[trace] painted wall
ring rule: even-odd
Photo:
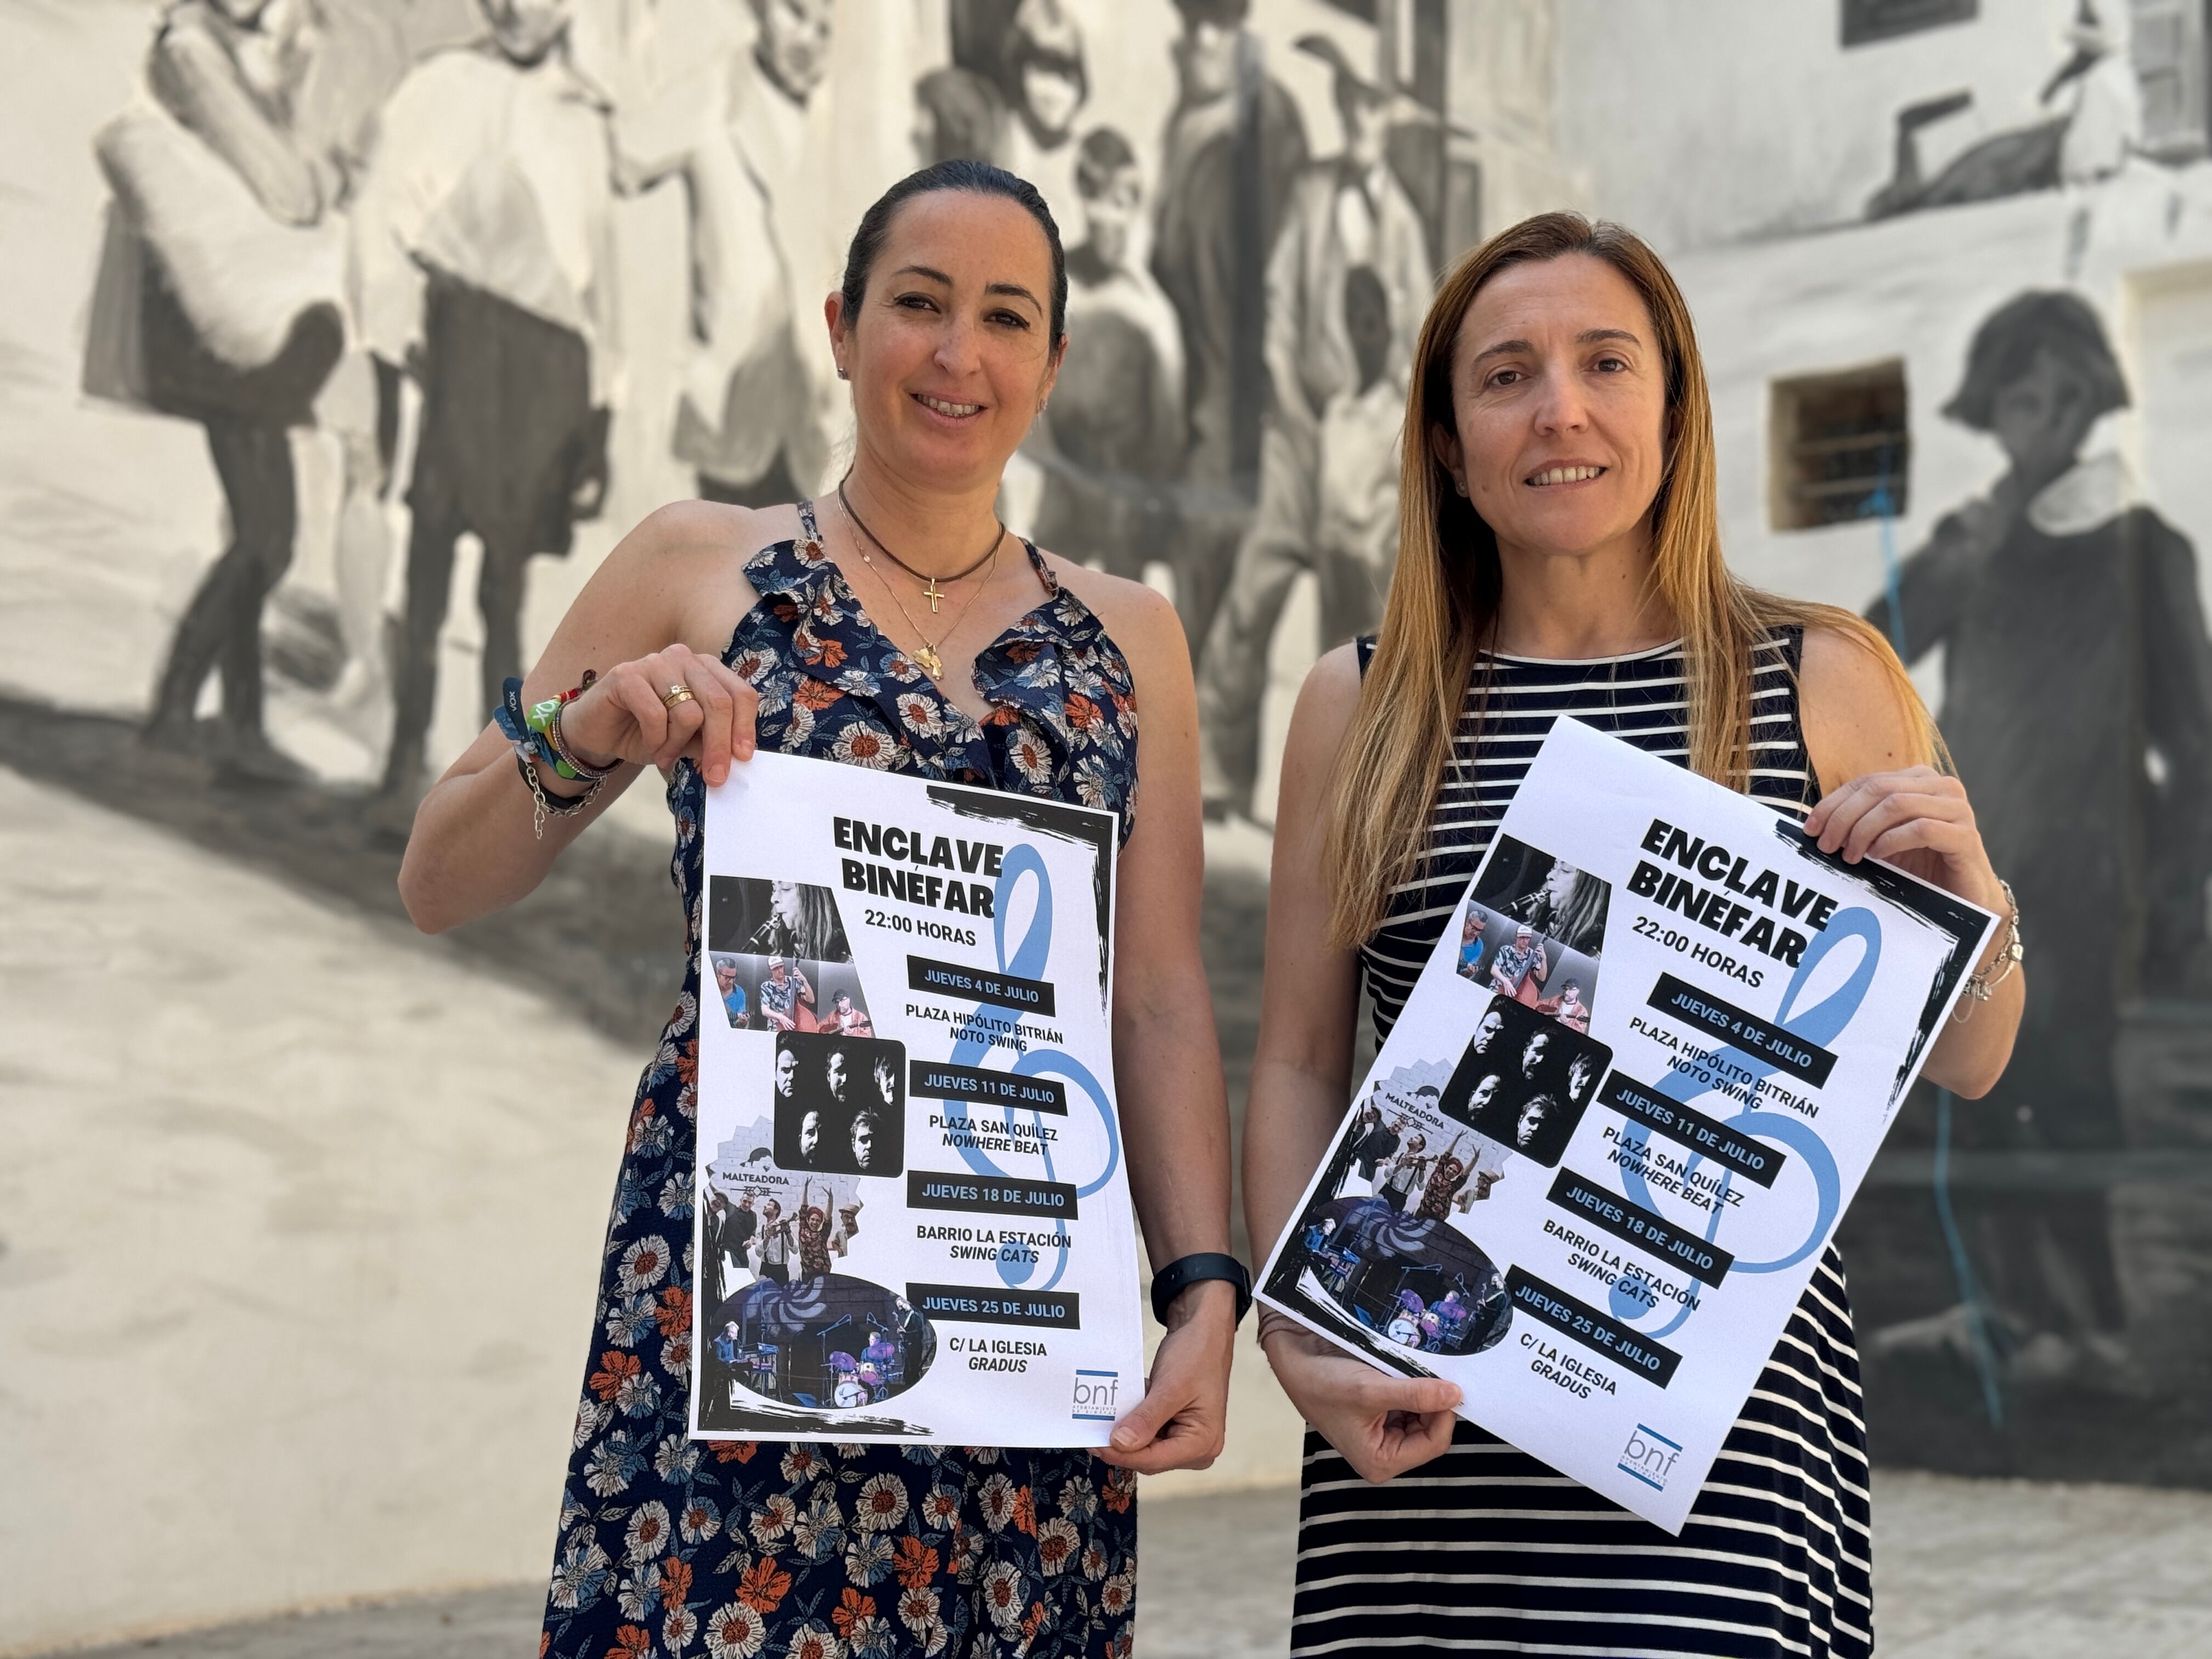
[[[0,736],[12,926],[0,973],[14,1016],[0,1024],[0,1342],[15,1367],[0,1397],[0,1454],[15,1522],[0,1528],[0,1650],[16,1651],[366,1595],[543,1574],[550,1559],[607,1199],[632,1087],[680,975],[678,919],[665,884],[669,827],[657,790],[635,788],[542,892],[497,922],[426,943],[394,913],[397,838],[375,809],[394,727],[385,634],[406,602],[409,483],[422,477],[421,387],[312,409],[276,449],[298,499],[289,566],[261,627],[266,738],[301,776],[252,782],[218,739],[215,677],[191,700],[201,724],[185,741],[138,744],[183,616],[259,496],[219,488],[206,422],[86,386],[116,312],[98,303],[114,182],[94,152],[118,114],[152,111],[146,66],[161,24],[192,9],[143,0],[28,0],[0,14],[0,58],[27,65],[0,104]],[[574,173],[566,185],[622,184],[608,208],[608,376],[607,497],[565,556],[528,561],[521,649],[532,652],[622,530],[700,482],[676,441],[678,403],[702,356],[690,316],[689,217],[683,185]],[[917,81],[954,65],[949,0],[836,0],[824,73],[797,124],[805,165],[769,176],[817,238],[772,301],[814,316],[865,202],[917,162]],[[572,56],[634,162],[653,161],[712,70],[751,57],[748,0],[579,0]],[[1143,184],[1131,262],[1145,264],[1182,24],[1170,0],[1082,0],[1067,7],[1089,82],[1070,144],[1021,158],[1079,240],[1071,146],[1105,125],[1126,138]],[[474,0],[276,0],[268,29],[290,17],[352,43],[319,80],[295,113],[331,125],[381,51],[386,78],[324,200],[355,205],[381,146],[443,129],[390,102],[410,71],[484,51]],[[1294,43],[1319,33],[1362,76],[1442,57],[1412,34],[1412,9],[1255,0],[1251,36],[1317,156],[1340,143],[1329,64]],[[207,194],[152,195],[240,326],[283,331],[305,277],[264,225],[225,240],[238,196],[185,137]],[[425,758],[435,769],[481,729],[478,536],[456,546]],[[1298,1425],[1248,1345],[1230,1456],[1186,1486],[1294,1479]],[[1319,647],[1310,577],[1253,648],[1290,685]],[[380,414],[397,416],[391,488],[349,525],[348,495]],[[1260,893],[1248,861],[1215,922],[1215,953],[1249,947]],[[1268,812],[1284,687],[1268,689],[1257,805]],[[755,275],[799,246],[790,222],[742,247]],[[258,38],[243,56],[261,91],[296,84]],[[1240,963],[1224,1022],[1249,1032],[1256,974]],[[451,102],[453,142],[428,164],[466,158],[467,100]],[[1032,467],[1009,490],[1010,511],[1036,510]],[[344,317],[350,366],[367,324]],[[1224,578],[1239,526],[1215,544]]]
[[[1844,48],[1838,0],[1784,5],[1734,0],[1686,6],[1676,0],[1559,0],[1556,7],[1558,146],[1588,171],[1594,210],[1633,225],[1664,252],[1850,222],[1892,172],[1893,112],[1909,104],[1957,90],[1972,94],[1972,107],[1932,133],[1929,160],[1936,166],[1978,137],[2035,118],[2037,89],[2066,55],[2061,31],[2075,13],[2074,0],[1980,0],[1976,19]],[[2123,0],[2099,8],[2124,50],[2130,14]]]
[[[1603,8],[1615,31],[1583,58],[1565,43],[1596,39],[1596,8],[1563,0],[1559,86],[1563,142],[1589,168],[1597,206],[1663,241],[1698,319],[1714,404],[1725,547],[1741,574],[1777,591],[1864,611],[1903,573],[1908,656],[1958,753],[2000,867],[2021,890],[2032,1008],[2014,1065],[1987,1101],[1950,1103],[1921,1091],[1847,1218],[1843,1235],[1866,1371],[1871,1446],[1877,1459],[1974,1472],[2203,1483],[2212,1469],[2172,1450],[2177,1425],[2202,1413],[2212,1381],[2200,1332],[2212,1290],[2203,1105],[2212,988],[2203,945],[2207,805],[2195,752],[2212,713],[2203,681],[2212,494],[2204,475],[2212,168],[2131,157],[2109,174],[1867,222],[1865,198],[1888,175],[1887,119],[1899,104],[1958,85],[2014,123],[2064,52],[2057,37],[2073,9],[1983,0],[1980,20],[1847,51],[1837,46],[1835,7],[1734,8]],[[1983,325],[2031,290],[2078,307],[2084,362],[2107,353],[2126,399],[2082,434],[2071,456],[2113,487],[2090,510],[2060,515],[2054,495],[1987,509],[2012,461],[1996,437],[1948,413]],[[1776,386],[1874,366],[1901,371],[1908,452],[1902,512],[1799,530],[1778,516],[1777,478],[1797,433],[1782,428]],[[2009,663],[1981,653],[1952,674],[1953,625],[1911,599],[1916,570],[1962,581],[1966,615],[2016,642]],[[1994,744],[2033,760],[2036,784],[1990,762]],[[1997,530],[1975,552],[1962,529],[1983,514]],[[1712,94],[1680,95],[1693,62]]]

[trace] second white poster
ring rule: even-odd
[[[1264,1299],[1377,1365],[1458,1382],[1466,1418],[1669,1530],[1677,1532],[1963,982],[1994,918],[1891,867],[1826,855],[1768,808],[1568,719],[1548,736],[1261,1278]]]

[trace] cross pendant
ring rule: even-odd
[[[924,595],[929,601],[931,611],[934,614],[939,611],[940,599],[945,596],[945,590],[939,586],[935,576],[931,576],[927,580],[922,591]]]

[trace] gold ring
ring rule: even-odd
[[[672,709],[682,702],[691,699],[694,694],[687,685],[678,684],[672,685],[662,695],[661,699],[665,708]]]

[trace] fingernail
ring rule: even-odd
[[[1125,1452],[1133,1449],[1137,1443],[1137,1437],[1132,1431],[1123,1428],[1115,1430],[1110,1437],[1110,1443],[1115,1449]]]

